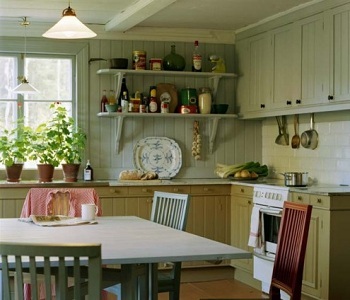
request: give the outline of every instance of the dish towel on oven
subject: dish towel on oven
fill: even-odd
[[[256,248],[261,248],[261,233],[260,214],[260,208],[258,207],[253,207],[252,212],[251,218],[250,231],[248,245],[249,246]]]

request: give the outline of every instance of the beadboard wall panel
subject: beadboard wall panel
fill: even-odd
[[[202,138],[202,159],[197,161],[191,156],[191,151],[193,136],[193,123],[196,119],[195,115],[190,118],[126,118],[124,121],[122,134],[120,142],[120,152],[116,153],[115,140],[117,124],[115,119],[97,117],[102,90],[108,90],[115,89],[115,82],[113,76],[96,75],[97,69],[109,68],[109,62],[100,61],[89,64],[90,75],[89,121],[89,149],[88,156],[94,168],[96,179],[117,179],[122,170],[134,168],[133,161],[133,148],[139,139],[151,136],[163,136],[174,139],[179,145],[182,151],[182,167],[176,178],[218,178],[214,173],[215,163],[234,164],[252,160],[261,161],[262,153],[262,129],[261,121],[244,121],[233,119],[223,119],[219,121],[213,154],[209,154],[209,139],[212,123],[207,119],[199,119],[200,131]],[[165,42],[123,41],[97,40],[90,40],[90,58],[102,58],[106,59],[120,57],[129,58],[129,68],[131,68],[131,55],[133,50],[145,50],[147,54],[147,60],[152,57],[158,57],[162,58],[170,52],[171,43]],[[207,79],[197,78],[166,76],[127,76],[127,83],[129,92],[139,91],[148,94],[150,86],[161,82],[175,84],[179,92],[183,88],[208,86]],[[234,72],[234,45],[224,45],[200,44],[203,57],[203,71],[210,71],[212,66],[207,59],[209,55],[214,53],[224,58],[228,72]],[[226,103],[230,104],[229,113],[233,113],[234,103],[235,79],[224,78],[220,82],[216,99],[216,103]],[[176,43],[176,52],[186,58],[186,70],[190,70],[193,43]]]

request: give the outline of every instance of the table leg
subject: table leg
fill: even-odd
[[[147,299],[148,289],[148,283],[147,285],[148,280],[147,265],[142,264],[125,264],[121,266],[122,279],[121,290],[121,300],[143,300]]]
[[[149,281],[148,279],[149,285],[149,299],[152,300],[157,300],[158,298],[158,263],[153,263],[148,265],[148,271]]]

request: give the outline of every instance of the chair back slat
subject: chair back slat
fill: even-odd
[[[179,230],[185,230],[187,220],[190,196],[186,194],[181,194],[160,192],[156,191],[154,193],[152,209],[151,216],[151,221]]]
[[[15,286],[19,300],[24,298],[23,287],[23,272],[30,273],[31,283],[31,299],[39,299],[38,283],[37,278],[39,275],[45,277],[45,290],[46,300],[50,300],[52,295],[51,290],[51,277],[55,276],[56,299],[68,299],[68,279],[71,275],[67,271],[74,261],[73,273],[74,271],[74,299],[81,299],[83,294],[80,283],[84,280],[80,276],[80,268],[84,266],[88,266],[88,291],[89,299],[101,299],[101,244],[92,244],[68,245],[56,244],[34,244],[12,243],[0,243],[0,253],[2,261],[2,284],[4,295],[4,299],[11,299],[10,283],[9,279],[11,275],[9,271],[15,271],[16,281]]]
[[[278,238],[277,248],[270,291],[270,295],[271,299],[280,299],[280,289],[289,294],[293,300],[299,300],[301,297],[301,291],[303,270],[309,227],[311,216],[312,206],[310,205],[298,204],[290,202],[285,202],[284,204],[282,218]]]

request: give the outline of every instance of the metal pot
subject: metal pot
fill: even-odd
[[[285,173],[281,173],[285,178],[285,186],[294,187],[303,187],[307,186],[308,182],[308,172],[287,172]]]

